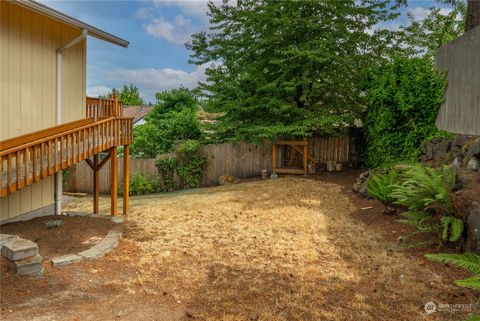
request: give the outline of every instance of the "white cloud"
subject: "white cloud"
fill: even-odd
[[[87,96],[91,97],[95,97],[102,96],[108,94],[111,90],[111,88],[107,88],[109,87],[98,85],[100,86],[95,86],[87,88]]]
[[[193,33],[198,32],[198,28],[193,25],[190,19],[186,18],[182,15],[178,15],[171,22],[162,17],[154,18],[147,24],[143,26],[147,34],[157,38],[166,40],[171,43],[178,45],[182,45],[186,42],[190,40],[190,37]]]
[[[413,14],[416,20],[424,20],[430,14],[431,10],[426,8],[420,7],[415,7],[411,9],[409,9],[409,12]],[[453,10],[450,8],[440,8],[440,9],[439,13],[442,15],[447,15]]]
[[[207,5],[209,0],[153,0],[156,7],[170,6],[174,6],[178,7],[184,15],[191,16],[200,17],[206,19],[207,17],[207,13],[208,9]],[[220,0],[215,0],[214,3],[220,3]]]
[[[199,81],[205,81],[206,79],[205,73],[206,65],[202,65],[197,67],[193,72],[187,72],[183,70],[169,68],[159,69],[118,69],[110,73],[107,77],[108,80],[113,80],[125,83],[132,83],[138,86],[142,94],[148,100],[153,98],[156,92],[178,88],[182,86],[188,88],[193,88],[197,86]]]

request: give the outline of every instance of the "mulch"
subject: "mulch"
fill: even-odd
[[[104,238],[110,230],[115,224],[111,221],[107,219],[77,216],[58,216],[53,215],[49,216],[41,217],[26,221],[7,224],[0,226],[0,232],[3,234],[12,234],[32,241],[38,244],[39,249],[39,253],[45,261],[58,256],[74,253],[75,254],[90,248]],[[43,223],[52,220],[59,220],[63,221],[63,225],[59,227],[46,228],[45,223]]]

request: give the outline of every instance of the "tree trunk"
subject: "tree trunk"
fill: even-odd
[[[480,0],[468,0],[467,3],[467,9],[465,25],[465,30],[466,32],[474,28],[475,27],[480,25]]]

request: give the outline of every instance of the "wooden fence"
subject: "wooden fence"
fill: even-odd
[[[207,166],[200,186],[209,186],[216,185],[221,175],[228,174],[241,178],[260,177],[260,171],[266,169],[270,174],[272,166],[271,142],[260,144],[237,142],[235,143],[227,143],[201,146],[201,153],[207,158]],[[318,136],[309,139],[309,153],[317,160],[319,168],[325,168],[326,162],[342,163],[346,165],[352,162],[352,156],[357,150],[354,140],[348,136],[338,137],[324,137]],[[92,184],[92,171],[86,163],[80,163],[70,169],[66,186],[66,191],[91,193],[93,189]],[[158,174],[155,165],[155,159],[130,159],[130,174],[141,173],[152,179],[157,178]],[[109,167],[107,163],[100,171],[100,193],[109,193],[110,189]],[[287,155],[280,150],[277,156],[279,161]],[[123,168],[123,160],[122,158],[118,159],[119,168]],[[119,175],[118,180],[121,185],[123,176]]]

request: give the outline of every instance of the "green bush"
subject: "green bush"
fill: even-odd
[[[130,180],[129,189],[129,195],[143,195],[151,193],[157,192],[157,185],[155,181],[150,179],[146,176],[142,174],[138,173],[134,173],[136,174],[133,174]]]
[[[443,75],[436,72],[431,60],[422,58],[406,59],[402,58],[380,68],[371,74],[368,84],[367,93],[368,104],[364,118],[364,124],[366,145],[365,162],[372,167],[387,167],[393,164],[409,161],[416,160],[420,153],[422,143],[434,136],[442,135],[435,126],[435,121],[438,109],[444,98],[444,92],[446,84]]]
[[[390,196],[393,190],[393,186],[398,183],[398,172],[395,170],[391,170],[384,174],[378,173],[374,174],[368,178],[367,185],[367,190],[369,194],[384,204],[388,204],[393,202],[395,200]]]
[[[163,192],[167,192],[175,190],[175,182],[174,178],[175,170],[177,166],[177,160],[172,157],[166,157],[156,161],[156,165],[159,175],[159,190]]]
[[[405,170],[402,171],[400,183],[394,186],[390,196],[395,199],[395,203],[405,206],[412,210],[420,211],[432,209],[443,214],[451,212],[452,206],[451,193],[455,184],[455,172],[450,168],[446,166],[440,169],[436,169],[418,164],[413,165],[407,165]]]
[[[405,165],[399,177],[399,183],[393,185],[389,197],[394,200],[394,203],[408,207],[409,211],[402,213],[403,219],[398,220],[398,222],[413,226],[421,233],[430,233],[436,235],[436,238],[439,243],[450,242],[455,242],[460,239],[464,228],[462,220],[454,216],[452,205],[451,193],[455,184],[455,174],[453,170],[446,166],[440,169],[436,169],[418,164],[413,165]],[[417,233],[411,233],[409,237]]]

